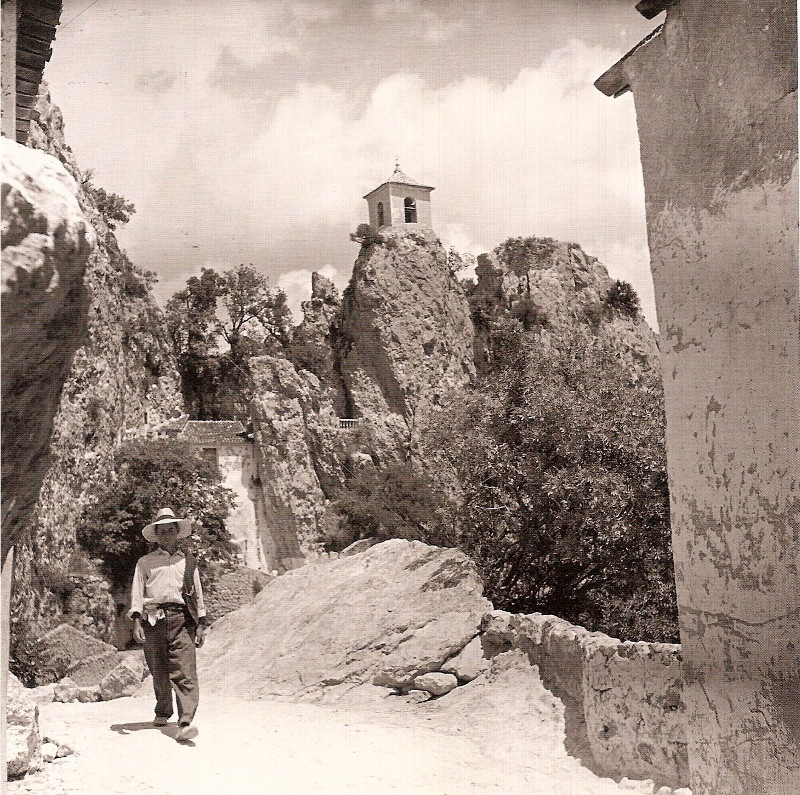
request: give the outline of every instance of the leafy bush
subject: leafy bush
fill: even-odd
[[[439,470],[438,483],[450,483],[456,530],[454,542],[475,560],[483,574],[487,595],[498,608],[519,612],[543,611],[623,638],[677,640],[677,613],[670,546],[669,503],[665,462],[663,396],[657,374],[644,383],[635,383],[611,349],[601,346],[584,331],[554,340],[548,350],[530,338],[522,345],[523,367],[497,371],[491,381],[440,414],[428,430],[426,445]]]
[[[409,462],[394,463],[381,472],[370,466],[358,471],[334,502],[334,509],[341,516],[337,530],[326,538],[326,546],[336,551],[343,549],[358,539],[374,537],[382,541],[391,538],[425,540],[431,538],[436,521],[437,499],[427,483],[413,468]]]
[[[118,223],[125,224],[130,220],[131,215],[135,213],[135,206],[120,195],[106,191],[102,188],[93,185],[93,170],[87,170],[81,174],[82,186],[104,219],[109,229],[115,230]]]
[[[357,242],[366,247],[378,243],[384,243],[385,239],[380,233],[376,231],[368,224],[363,223],[358,225],[355,233],[351,233],[350,238],[352,241]]]
[[[554,253],[558,246],[558,242],[548,237],[529,237],[525,238],[517,237],[507,240],[495,249],[496,254],[507,263],[512,270],[519,275],[526,272],[535,263],[546,259]]]
[[[634,319],[638,318],[641,313],[641,309],[639,297],[632,286],[627,282],[620,280],[616,280],[612,285],[604,299],[604,304],[606,308],[622,316]]]
[[[232,565],[237,562],[238,551],[225,527],[225,519],[234,503],[233,493],[222,486],[216,468],[201,459],[189,445],[172,441],[138,441],[125,444],[116,456],[113,480],[91,495],[92,501],[84,513],[78,532],[78,542],[88,555],[101,561],[100,568],[117,589],[126,587],[131,580],[137,559],[149,551],[150,546],[141,534],[142,527],[150,522],[161,507],[171,507],[177,515],[194,521],[194,531],[191,538],[180,543],[196,553],[201,568],[205,570],[213,563]]]

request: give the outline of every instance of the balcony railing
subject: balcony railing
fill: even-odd
[[[350,429],[354,428],[358,425],[360,421],[358,418],[354,419],[348,418],[339,418],[339,425],[340,429]]]

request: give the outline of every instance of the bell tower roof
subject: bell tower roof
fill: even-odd
[[[435,189],[431,186],[423,185],[407,176],[400,168],[399,162],[396,162],[394,171],[387,181],[382,183],[362,198],[366,199],[375,192],[386,185],[394,184],[401,185],[407,185],[425,189],[431,191]]]

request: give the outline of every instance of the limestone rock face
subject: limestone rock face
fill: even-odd
[[[12,608],[14,636],[43,630],[62,620],[63,604],[49,589],[34,589],[33,582],[50,573],[57,579],[70,577],[77,526],[91,487],[107,478],[115,452],[126,435],[140,435],[149,427],[179,413],[182,407],[178,376],[161,313],[152,295],[148,279],[125,255],[100,210],[90,184],[84,181],[73,154],[65,142],[63,117],[43,86],[36,105],[40,121],[31,123],[30,145],[50,153],[78,183],[72,181],[73,203],[81,206],[87,238],[98,242],[87,260],[88,249],[82,254],[86,273],[84,288],[83,265],[70,293],[66,270],[53,297],[62,294],[63,312],[47,326],[63,346],[74,338],[73,349],[80,345],[58,380],[48,363],[39,363],[38,355],[47,355],[47,340],[29,355],[4,349],[4,368],[10,360],[25,364],[23,382],[14,387],[21,395],[46,394],[64,381],[63,389],[52,391],[56,410],[48,449],[35,453],[36,445],[25,443],[31,466],[42,466],[43,481],[36,506],[24,530],[16,561],[16,581]],[[98,637],[109,638],[115,614],[108,592],[96,586],[80,590],[86,597],[69,620]],[[4,417],[5,437],[26,439],[22,431],[11,433]],[[6,409],[23,418],[24,413],[4,401]],[[7,465],[3,475],[27,468]],[[8,315],[4,315],[4,330],[12,330]],[[31,157],[45,158],[42,152],[27,150]],[[88,309],[88,321],[76,326]],[[4,236],[4,246],[16,238]]]
[[[414,679],[414,689],[423,690],[430,693],[434,696],[440,696],[448,693],[457,687],[458,681],[455,675],[447,673],[435,672],[420,675]]]
[[[298,369],[303,369],[316,375],[339,416],[346,416],[346,404],[343,386],[338,368],[338,361],[333,346],[333,339],[338,333],[340,318],[341,302],[338,292],[333,282],[315,271],[312,275],[312,294],[310,300],[302,303],[303,320],[295,331],[290,347],[289,356]]]
[[[477,634],[482,615],[491,605],[481,594],[483,588],[471,562],[460,552],[397,539],[378,544],[355,556],[311,564],[290,572],[267,585],[254,602],[214,623],[198,661],[204,687],[254,698],[281,696],[300,698],[333,699],[354,688],[375,682],[410,689],[417,675],[438,671],[442,663],[458,652]]]
[[[2,556],[17,541],[38,498],[40,487],[47,470],[52,422],[73,355],[85,332],[88,295],[82,283],[87,261],[96,244],[96,235],[77,201],[78,185],[57,160],[52,157],[6,140],[3,145],[2,170],[3,196],[2,227],[2,412],[3,432],[2,461],[3,523]]]
[[[8,778],[15,778],[42,769],[41,745],[41,738],[38,721],[38,706],[27,694],[25,689],[14,674],[8,674],[7,706],[7,731],[6,740],[7,772]]]
[[[526,327],[542,326],[553,331],[564,331],[578,324],[588,324],[599,336],[608,338],[633,367],[658,368],[658,351],[655,335],[642,317],[632,317],[608,307],[606,300],[613,283],[604,265],[595,258],[586,254],[578,244],[560,242],[545,238],[511,239],[487,254],[479,255],[476,270],[477,282],[469,298],[475,315],[501,313],[516,317]],[[476,329],[475,355],[479,368],[486,363],[487,351],[486,327],[480,324]]]
[[[446,252],[433,231],[393,229],[381,232],[382,240],[363,247],[355,264],[351,281],[343,296],[340,335],[337,341],[339,364],[351,416],[365,418],[365,430],[372,434],[379,457],[398,456],[414,446],[416,425],[432,407],[438,405],[451,393],[471,382],[475,373],[473,358],[473,332],[469,309],[464,293],[450,266]]]
[[[305,371],[298,372],[290,362],[279,357],[263,356],[251,360],[251,371],[256,387],[256,396],[251,406],[258,471],[261,483],[256,506],[259,527],[269,530],[261,539],[268,565],[282,571],[295,567],[318,553],[317,543],[321,535],[326,501],[323,484],[328,488],[342,481],[336,452],[340,445],[336,413],[322,391],[315,375]]]

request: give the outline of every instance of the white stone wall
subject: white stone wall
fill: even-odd
[[[223,485],[235,493],[235,506],[225,521],[226,527],[241,550],[244,565],[251,568],[266,569],[266,562],[259,535],[255,504],[257,497],[256,492],[259,487],[256,478],[256,470],[253,444],[244,442],[240,444],[218,444],[215,448],[217,452],[217,461]],[[212,441],[194,445],[201,451],[209,449],[214,446]]]
[[[563,701],[572,721],[585,729],[585,739],[597,765],[607,774],[639,779],[652,778],[659,786],[684,787],[689,779],[686,745],[686,715],[682,696],[683,688],[680,647],[673,644],[620,641],[598,632],[591,632],[557,617],[539,614],[520,615],[494,610],[484,617],[482,627],[484,648],[496,651],[519,649],[526,652],[531,663],[537,665],[544,685]]]

